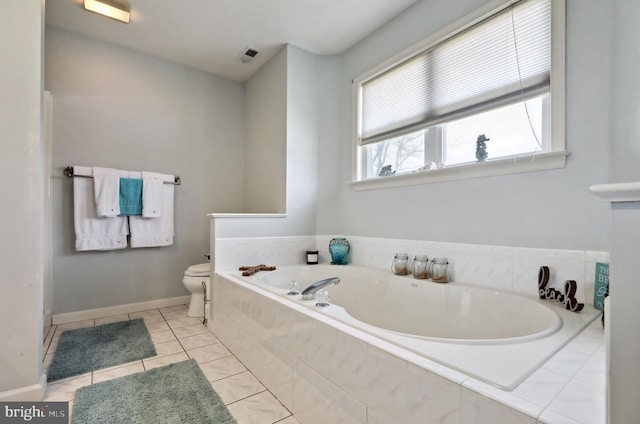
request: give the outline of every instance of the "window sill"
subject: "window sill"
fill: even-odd
[[[492,160],[485,162],[468,164],[386,177],[379,177],[366,180],[354,181],[349,183],[354,191],[359,191],[399,187],[476,178],[538,171],[565,168],[566,158],[570,153],[566,151],[543,153]]]

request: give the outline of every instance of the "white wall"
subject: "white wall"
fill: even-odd
[[[319,179],[317,158],[319,134],[321,130],[318,125],[318,89],[317,84],[316,57],[310,53],[290,45],[287,48],[287,80],[286,165],[287,179],[286,183],[287,197],[287,211],[289,224],[292,228],[288,234],[305,235],[315,234],[317,196]]]
[[[610,182],[614,183],[640,180],[640,126],[640,86],[636,71],[640,65],[640,33],[637,28],[640,11],[640,2],[633,0],[615,0],[611,2],[612,14],[612,34],[610,50],[602,59],[608,59],[612,66],[611,79],[611,136],[610,140],[611,158],[610,162],[611,174]]]
[[[638,303],[640,292],[637,270],[637,262],[640,251],[639,215],[640,208],[638,203],[612,204],[611,292],[609,322],[610,330],[610,366],[608,386],[610,407],[609,414],[610,423],[637,422],[640,411],[637,395],[640,387],[637,359],[640,352],[640,332],[637,325],[629,325],[638,321]],[[612,17],[610,54],[602,56],[611,64],[611,105],[610,116],[611,128],[610,147],[611,151],[610,164],[611,173],[610,182],[640,182],[640,93],[640,82],[636,72],[640,65],[640,33],[637,28],[637,21],[640,14],[640,2],[633,0],[612,0],[611,5]]]
[[[0,282],[0,336],[3,345],[0,351],[1,376],[0,381],[0,401],[17,400],[41,400],[42,387],[40,382],[42,367],[43,264],[42,133],[42,62],[43,8],[41,0],[8,0],[3,3],[3,11],[0,15],[0,87],[0,131],[2,135],[2,154],[0,158],[0,173],[4,208],[0,225],[0,236],[3,242],[0,263],[2,278]]]
[[[244,88],[242,84],[75,34],[68,31],[46,26],[46,87],[53,94],[53,190],[54,262],[53,305],[55,314],[175,297],[188,294],[181,283],[184,271],[188,265],[207,261],[202,255],[209,253],[209,221],[205,214],[212,212],[235,212],[243,210],[244,153]],[[130,170],[147,170],[179,175],[183,183],[175,188],[175,243],[170,247],[133,249],[105,252],[75,252],[74,243],[72,179],[63,176],[62,171],[68,165],[104,166]]]
[[[347,142],[343,130],[351,121],[351,114],[344,110],[345,104],[350,100],[351,90],[346,91],[342,79],[344,75],[344,56],[320,56],[316,60],[316,84],[318,88],[318,157],[317,161],[318,173],[317,234],[339,234],[337,228],[342,217],[341,198],[346,192],[342,190],[345,179],[350,174],[342,175],[343,170],[347,171],[343,164],[345,159],[341,157],[343,142]]]
[[[334,172],[337,176],[320,177],[320,191],[324,196],[319,203],[317,234],[350,234],[364,236],[515,246],[586,250],[608,250],[606,222],[608,218],[608,208],[589,194],[588,187],[608,180],[609,135],[608,114],[609,67],[608,62],[610,13],[608,3],[596,0],[567,0],[567,93],[566,146],[571,153],[565,169],[389,189],[355,192],[348,186],[352,172],[352,115],[351,82],[353,78],[467,14],[486,2],[481,0],[454,2],[443,0],[422,0],[355,46],[344,55],[344,66],[334,82],[339,88],[332,106],[343,119],[337,121],[327,111],[322,116],[321,129],[338,127],[338,137],[322,140],[319,156],[319,167],[323,173]]]
[[[280,214],[280,217],[264,216],[258,218],[230,216],[216,218],[212,224],[212,244],[217,238],[289,236],[315,235],[319,172],[317,159],[319,138],[322,130],[319,126],[320,85],[316,83],[320,77],[317,70],[319,58],[294,46],[288,45],[248,81],[246,90],[247,118],[247,137],[246,185],[247,204],[254,203],[243,212]],[[259,126],[269,126],[268,130],[260,138],[256,122],[262,122]],[[273,151],[269,153],[261,152],[265,149]]]
[[[246,84],[245,101],[246,108],[245,125],[246,136],[245,145],[245,181],[244,188],[245,210],[235,212],[260,213],[284,213],[286,208],[287,133],[287,50],[285,47],[258,70]]]

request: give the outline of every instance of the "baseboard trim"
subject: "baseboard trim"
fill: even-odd
[[[0,392],[0,402],[7,402],[24,401],[28,402],[33,401],[35,402],[42,401],[47,386],[46,379],[46,374],[42,374],[40,378],[39,383],[7,391]]]
[[[66,313],[54,314],[52,318],[54,325],[72,322],[105,317],[115,315],[127,313],[136,312],[152,309],[168,307],[190,303],[191,295],[184,296],[134,303],[94,309]]]

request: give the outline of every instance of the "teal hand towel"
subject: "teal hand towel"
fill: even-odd
[[[120,215],[142,215],[142,193],[143,183],[142,179],[120,178],[119,200],[120,204]]]

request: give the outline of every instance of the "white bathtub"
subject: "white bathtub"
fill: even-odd
[[[587,305],[581,313],[570,312],[558,305],[535,298],[528,298],[512,293],[457,283],[439,284],[406,276],[395,276],[389,271],[352,266],[315,265],[282,267],[273,272],[262,272],[250,277],[242,277],[237,272],[231,275],[279,297],[286,303],[292,303],[309,309],[311,313],[318,313],[354,328],[505,390],[513,389],[599,315],[599,311]],[[315,307],[316,300],[302,300],[300,295],[287,296],[287,286],[292,279],[298,281],[301,291],[312,283],[330,277],[340,277],[340,284],[327,286],[331,306],[324,308]],[[533,276],[531,284],[538,284]]]

